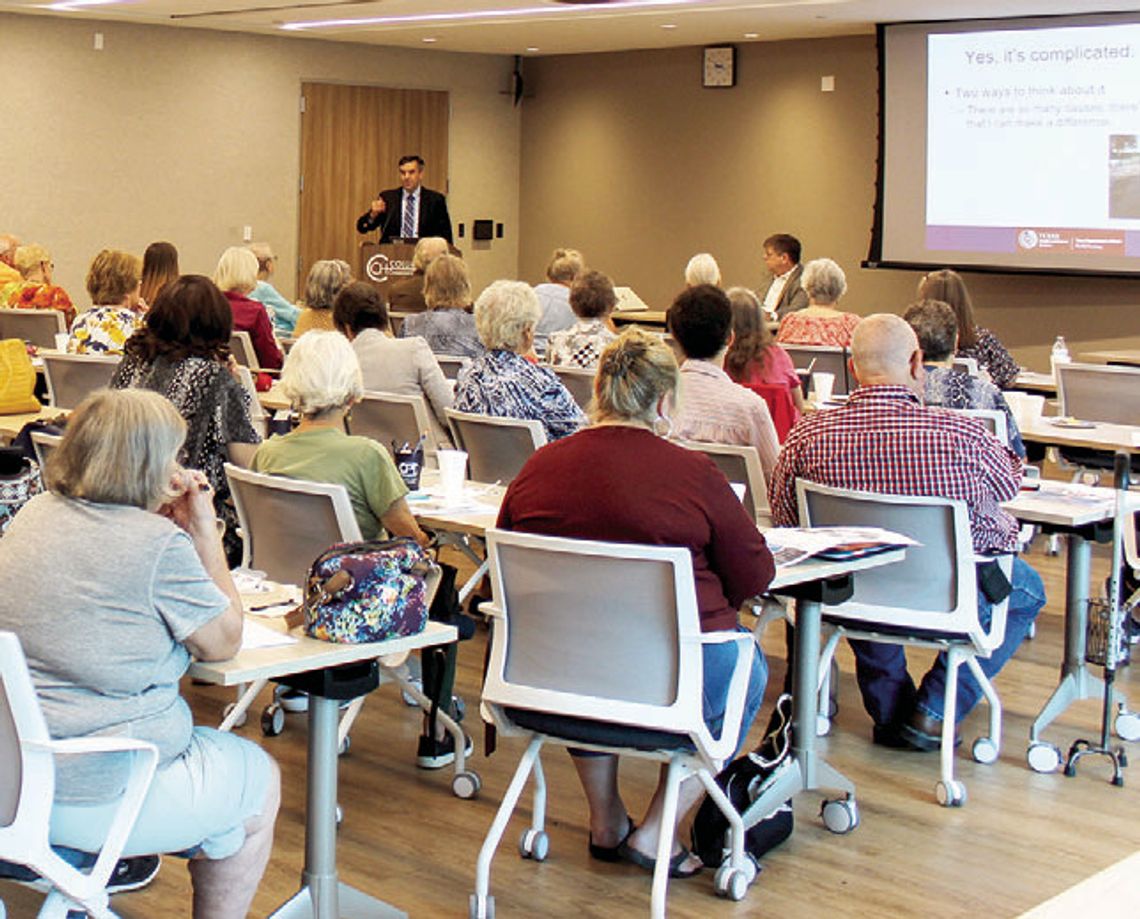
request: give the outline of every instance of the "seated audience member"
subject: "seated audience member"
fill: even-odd
[[[299,479],[344,485],[362,536],[366,540],[405,536],[426,547],[430,538],[420,529],[405,500],[407,489],[387,448],[368,438],[345,434],[345,416],[364,393],[361,370],[352,346],[341,333],[316,330],[300,338],[290,351],[281,378],[281,389],[301,418],[298,428],[285,435],[272,437],[259,447],[250,466],[255,471]],[[439,768],[455,760],[454,741],[437,722],[435,737],[421,735],[416,763],[424,768]],[[446,684],[439,697],[450,699],[454,676],[455,645],[451,646]],[[425,687],[433,682],[425,676]]]
[[[540,315],[540,307],[533,289],[524,282],[498,280],[482,292],[475,304],[474,318],[486,352],[461,371],[456,385],[454,407],[459,411],[492,416],[539,420],[544,428],[549,442],[573,433],[586,424],[586,418],[571,395],[552,370],[527,360],[525,356],[533,350],[536,323]]]
[[[445,410],[454,403],[451,384],[444,376],[435,356],[422,338],[395,339],[391,334],[388,311],[380,293],[373,285],[358,281],[348,285],[338,293],[333,309],[336,328],[351,342],[362,372],[364,390],[421,396],[429,408],[429,418],[438,443],[450,441]]]
[[[801,285],[803,269],[800,263],[802,250],[800,242],[797,238],[788,234],[774,234],[763,241],[763,257],[765,266],[772,278],[763,298],[763,308],[772,319],[782,319],[789,313],[804,309],[808,304],[808,297]]]
[[[465,357],[474,357],[483,353],[484,348],[479,338],[472,312],[470,283],[466,266],[462,259],[448,254],[439,256],[430,263],[425,273],[424,296],[428,311],[407,317],[400,330],[400,338],[422,337],[435,354]]]
[[[258,262],[256,257],[249,249],[242,247],[229,247],[223,253],[216,268],[213,281],[229,302],[232,314],[233,331],[245,331],[249,334],[260,368],[279,369],[283,363],[283,354],[275,339],[272,325],[265,307],[248,296],[256,286]]]
[[[674,419],[674,434],[682,439],[714,443],[754,446],[757,450],[766,480],[770,480],[779,448],[778,439],[767,404],[761,396],[735,383],[723,370],[724,359],[732,337],[732,308],[725,293],[713,285],[700,285],[685,290],[676,297],[667,314],[668,328],[685,357],[680,371],[681,389]]]
[[[845,274],[833,260],[824,258],[811,261],[803,267],[802,286],[808,297],[808,306],[791,314],[785,315],[781,321],[776,340],[780,343],[815,346],[849,347],[853,330],[860,320],[858,315],[837,310],[836,305],[847,289]]]
[[[70,297],[63,288],[52,283],[52,274],[54,267],[50,253],[42,246],[31,244],[17,248],[15,258],[15,265],[24,280],[10,289],[7,297],[2,305],[8,308],[31,309],[53,309],[63,313],[68,328],[75,318],[76,312]]]
[[[753,292],[743,287],[733,287],[726,292],[733,311],[733,340],[725,356],[724,369],[734,381],[744,384],[766,384],[786,387],[791,394],[796,411],[796,421],[803,410],[804,403],[800,380],[790,356],[777,344],[764,316],[759,300]]]
[[[535,332],[535,348],[540,353],[545,353],[548,337],[554,332],[571,328],[577,322],[569,301],[570,290],[575,280],[584,271],[584,260],[582,254],[576,250],[559,248],[554,251],[546,270],[547,281],[536,285],[534,289],[539,301],[541,313]]]
[[[707,457],[667,441],[656,432],[678,387],[679,373],[671,350],[659,337],[633,327],[624,331],[601,355],[595,385],[594,423],[589,428],[535,452],[506,491],[497,525],[507,529],[563,537],[685,547],[691,551],[701,629],[705,631],[738,630],[737,610],[745,599],[763,592],[774,575],[774,561],[761,535],[720,472]],[[665,770],[643,818],[635,825],[618,790],[618,757],[570,751],[589,804],[589,854],[606,862],[625,860],[652,871],[659,834],[676,828],[664,826]],[[722,731],[729,678],[737,655],[730,644],[703,645],[703,717],[715,736]],[[767,663],[757,646],[745,699],[740,736],[742,743],[760,705],[767,678]],[[688,877],[700,871],[700,862],[675,840],[670,865],[671,877]],[[701,796],[700,784],[692,776],[682,781],[675,823],[680,823]]]
[[[830,486],[889,494],[939,496],[963,500],[967,504],[975,552],[1010,552],[1017,547],[1018,522],[999,506],[1019,493],[1023,465],[1016,455],[987,432],[980,421],[948,410],[923,407],[923,357],[912,329],[898,316],[880,314],[863,319],[852,342],[852,364],[859,386],[844,406],[807,415],[792,431],[783,447],[769,491],[775,526],[797,526],[799,521],[795,483],[798,478]],[[873,718],[875,743],[926,750],[939,748],[946,677],[946,655],[941,653],[917,690],[908,673],[904,649],[894,645],[852,640],[857,677],[865,706]],[[997,674],[1022,642],[1046,599],[1040,576],[1019,557],[1014,563],[1004,642],[988,657],[977,661],[988,678]],[[980,686],[966,667],[959,674],[956,718],[960,721],[981,699]],[[979,590],[980,617],[988,625],[991,603]]]
[[[122,354],[125,342],[142,324],[142,311],[145,307],[140,298],[141,263],[137,256],[122,251],[103,249],[92,261],[86,279],[86,288],[94,306],[77,316],[71,325],[67,349],[69,353],[102,355]]]
[[[403,313],[422,312],[428,308],[424,296],[424,278],[427,267],[433,260],[449,251],[448,241],[440,237],[425,237],[418,240],[413,255],[413,274],[404,278],[394,278],[390,280],[385,291],[390,311]]]
[[[335,330],[332,313],[332,306],[336,296],[342,288],[352,281],[351,267],[343,260],[322,260],[314,263],[310,270],[306,283],[304,308],[296,321],[293,334],[296,338],[313,329],[324,330]]]
[[[20,238],[10,234],[0,234],[0,288],[10,283],[18,283],[22,281],[22,277],[19,271],[14,266],[15,253],[21,244]]]
[[[926,405],[957,409],[986,409],[1005,413],[1007,429],[1007,440],[1011,448],[1024,460],[1026,454],[1014,416],[1001,392],[992,382],[952,369],[958,332],[957,318],[952,308],[947,304],[932,300],[921,300],[909,305],[903,317],[914,331],[923,354],[925,374],[924,401]]]
[[[258,260],[257,283],[249,297],[264,305],[269,311],[275,332],[283,336],[292,336],[298,318],[301,313],[301,309],[281,295],[269,281],[277,262],[277,258],[268,243],[262,242],[250,243],[249,249]]]
[[[691,258],[687,264],[685,271],[685,282],[688,287],[703,285],[721,286],[721,272],[715,259],[710,253],[698,253]]]
[[[144,253],[142,265],[140,297],[146,305],[154,303],[162,289],[180,276],[178,253],[175,246],[168,242],[160,241],[149,244]]]
[[[194,919],[238,919],[247,915],[270,855],[279,800],[279,771],[261,747],[234,734],[195,725],[178,685],[193,656],[204,661],[226,660],[240,649],[243,612],[215,526],[213,497],[202,473],[181,468],[176,459],[187,429],[170,402],[149,392],[98,390],[71,414],[64,438],[46,465],[47,492],[30,500],[4,535],[0,578],[21,588],[0,592],[0,628],[18,633],[51,735],[57,739],[125,735],[155,744],[159,765],[123,852],[127,856],[189,852]],[[63,756],[57,763],[51,833],[53,842],[84,852],[98,852],[123,776],[103,757],[97,765]],[[50,576],[28,577],[28,571],[50,571]]]
[[[918,298],[935,300],[949,304],[957,316],[958,336],[957,357],[976,359],[979,369],[988,374],[993,383],[1000,389],[1008,389],[1012,385],[1021,369],[1008,351],[991,331],[975,324],[972,302],[963,279],[956,271],[944,269],[927,274],[918,284]]]
[[[587,270],[577,278],[570,290],[570,305],[578,320],[572,328],[552,333],[548,339],[547,360],[552,364],[594,370],[603,349],[617,337],[609,318],[618,302],[612,282],[603,272]]]
[[[140,388],[156,391],[171,401],[189,428],[179,456],[182,465],[202,472],[213,491],[216,513],[225,523],[226,552],[234,565],[240,563],[241,541],[237,534],[237,520],[223,466],[226,461],[247,467],[261,439],[250,418],[250,395],[237,379],[229,350],[232,322],[230,303],[210,280],[201,276],[187,275],[166,286],[146,315],[145,326],[126,343],[125,355],[112,380],[112,388]]]

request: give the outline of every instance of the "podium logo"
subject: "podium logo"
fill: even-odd
[[[383,283],[387,281],[390,269],[388,256],[381,253],[377,253],[368,259],[365,268],[365,272],[368,278],[378,283]]]

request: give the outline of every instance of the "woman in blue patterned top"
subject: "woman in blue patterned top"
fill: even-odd
[[[461,411],[492,416],[539,420],[543,425],[549,442],[571,434],[587,424],[587,420],[569,392],[550,369],[532,362],[526,357],[533,349],[536,325],[542,312],[535,291],[525,282],[500,280],[493,283],[479,296],[474,309],[475,323],[486,352],[460,373],[456,387],[454,407]]]

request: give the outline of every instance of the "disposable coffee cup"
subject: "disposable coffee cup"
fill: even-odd
[[[62,352],[66,351],[69,338],[69,334],[64,332],[65,333],[55,333],[54,337],[56,350]]]
[[[1003,394],[1006,401],[1019,427],[1029,427],[1042,416],[1045,397],[1040,395],[1011,391]]]
[[[834,383],[834,374],[823,372],[813,371],[812,377],[814,390],[817,404],[822,404],[827,402],[831,399]]]
[[[424,463],[424,451],[422,443],[413,448],[394,450],[394,458],[398,471],[408,489],[412,491],[418,490],[419,486],[421,473]]]
[[[445,500],[452,502],[459,502],[462,498],[468,455],[465,451],[441,449],[437,452],[441,484]]]

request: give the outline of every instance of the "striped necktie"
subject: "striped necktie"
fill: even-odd
[[[405,205],[401,233],[404,238],[413,238],[418,236],[417,230],[416,199],[413,193],[405,196]]]

